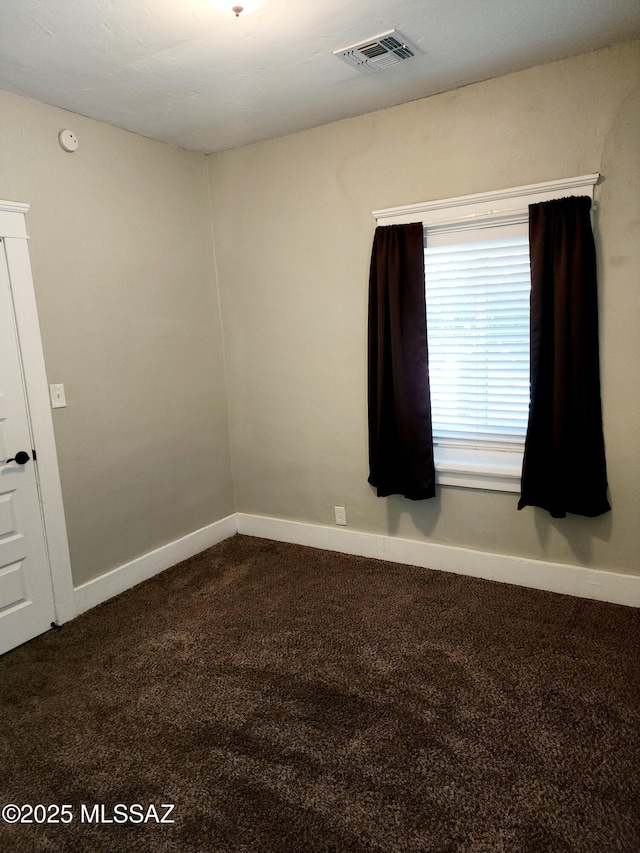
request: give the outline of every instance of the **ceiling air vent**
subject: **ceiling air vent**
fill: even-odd
[[[363,72],[380,71],[406,60],[410,59],[419,53],[418,49],[396,30],[389,31],[348,47],[334,51],[334,55],[343,59],[354,67]]]

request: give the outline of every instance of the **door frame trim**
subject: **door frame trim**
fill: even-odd
[[[37,469],[41,506],[57,622],[61,624],[75,617],[77,613],[72,576],[66,524],[45,365],[38,314],[28,249],[28,237],[25,220],[30,205],[16,202],[0,201],[0,236],[3,240],[13,301],[27,401],[27,405],[34,445],[37,450]]]

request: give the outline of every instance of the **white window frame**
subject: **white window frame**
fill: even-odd
[[[599,177],[598,173],[434,201],[372,211],[378,225],[408,224],[421,221],[426,235],[440,231],[461,231],[528,221],[528,209],[530,204],[572,196],[587,196],[594,200],[594,189]],[[490,446],[476,447],[443,446],[436,443],[434,449],[437,483],[444,485],[512,492],[519,492],[522,466],[523,446],[516,446],[512,449],[495,449]]]

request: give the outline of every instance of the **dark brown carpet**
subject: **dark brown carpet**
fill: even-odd
[[[640,852],[640,620],[636,610],[361,558],[236,536],[1,658],[0,804],[71,804],[74,821],[67,825],[0,825],[1,851],[115,851],[212,851],[216,853],[561,853]],[[82,824],[82,807],[104,802],[108,819],[116,805],[175,803],[174,825]]]

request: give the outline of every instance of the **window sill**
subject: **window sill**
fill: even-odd
[[[436,472],[436,483],[443,485],[519,493],[521,486],[521,476],[523,453],[521,448],[510,450],[497,450],[436,445],[434,449]]]

